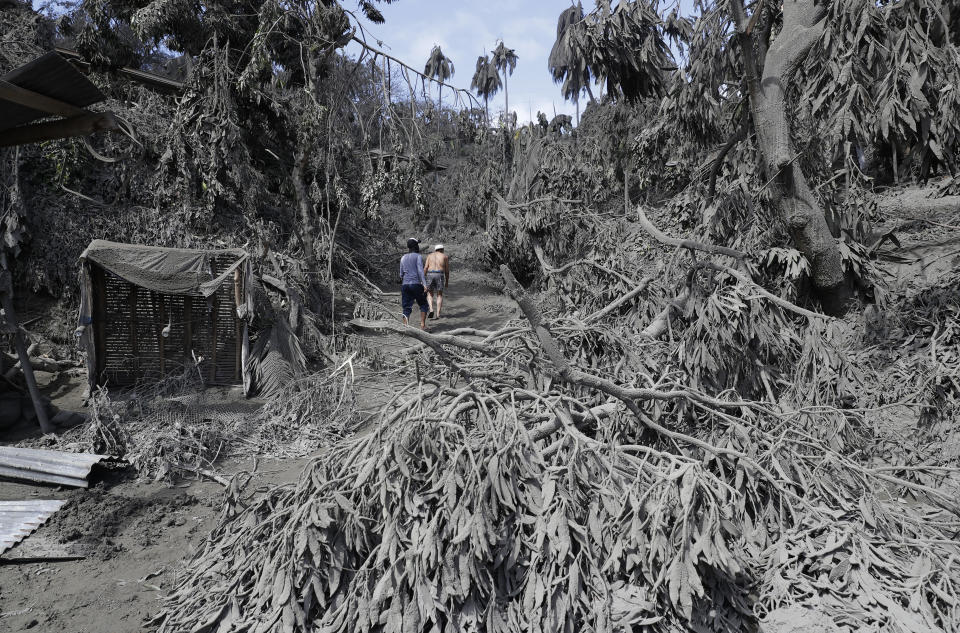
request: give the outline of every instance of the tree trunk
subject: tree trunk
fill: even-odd
[[[291,174],[296,199],[301,221],[301,239],[307,261],[316,262],[316,236],[314,227],[312,207],[305,177],[306,168],[308,163],[308,155],[307,151],[299,150],[296,156]]]
[[[504,72],[504,83],[505,105],[504,118],[505,116],[505,123],[508,129],[510,120],[509,113],[509,107],[508,84],[508,76],[506,72]]]
[[[501,193],[505,195],[508,181],[508,169],[506,159],[506,149],[507,139],[510,129],[510,124],[511,118],[509,117],[508,96],[508,81],[506,71],[504,77],[505,108],[503,117],[504,127],[501,140],[502,150],[502,174]]]
[[[484,99],[485,113],[486,125],[489,130],[490,127],[489,113],[488,100],[488,96],[486,95],[485,94]]]
[[[590,82],[588,81],[585,86],[588,94],[590,98],[591,102],[596,102],[596,100],[592,92],[592,90],[590,86]]]
[[[759,79],[752,39],[747,31],[747,21],[741,0],[737,0],[731,4],[738,27],[750,95],[752,117],[767,177],[798,249],[810,261],[814,286],[825,311],[832,314],[842,313],[849,293],[844,275],[839,245],[830,232],[825,216],[796,160],[798,156],[790,138],[790,127],[786,112],[785,94],[788,83],[811,47],[823,32],[825,9],[811,0],[785,0],[783,4],[783,28],[767,52]]]

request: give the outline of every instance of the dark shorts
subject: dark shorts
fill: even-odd
[[[442,293],[444,289],[444,273],[441,271],[428,271],[426,278],[428,291],[437,291]]]
[[[412,312],[412,307],[415,301],[418,304],[420,311],[424,313],[428,312],[428,304],[425,290],[421,284],[405,284],[401,286],[401,299],[403,315],[408,318]]]

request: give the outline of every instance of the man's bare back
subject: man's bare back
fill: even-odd
[[[425,262],[425,272],[434,271],[441,271],[444,273],[445,281],[448,286],[449,278],[449,257],[443,251],[435,251],[427,255]]]
[[[427,282],[427,296],[430,307],[430,316],[440,316],[442,308],[444,290],[449,284],[450,269],[449,264],[449,258],[444,252],[443,245],[439,244],[425,259],[424,271]]]

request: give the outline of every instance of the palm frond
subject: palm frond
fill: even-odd
[[[428,76],[443,82],[447,81],[454,74],[455,70],[454,64],[450,58],[446,57],[439,46],[435,45],[432,50],[424,69],[424,74]]]
[[[290,327],[286,319],[281,317],[276,319],[268,332],[262,332],[254,345],[247,363],[247,369],[251,372],[256,390],[262,396],[270,397],[298,378],[305,371],[306,359],[300,339]]]
[[[475,90],[480,97],[488,98],[496,94],[502,86],[502,82],[496,67],[489,57],[484,55],[477,58],[475,72],[471,84],[471,89]]]
[[[374,24],[384,24],[385,19],[381,12],[368,0],[361,0],[359,3],[360,8],[366,17]]]
[[[502,39],[492,54],[495,67],[500,71],[504,72],[511,75],[514,70],[519,59],[514,50],[506,47]]]

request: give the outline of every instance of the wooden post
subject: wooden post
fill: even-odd
[[[93,294],[93,302],[92,311],[94,331],[95,367],[95,383],[99,385],[103,379],[106,368],[107,355],[106,340],[107,333],[106,328],[106,318],[107,314],[106,301],[106,274],[103,268],[95,264],[91,266]]]
[[[211,383],[217,383],[217,360],[218,330],[217,328],[218,320],[219,298],[216,293],[208,298],[210,309],[211,344],[210,357],[211,362],[210,379]]]
[[[0,264],[2,264],[2,280],[0,280],[0,299],[4,312],[6,322],[12,332],[15,346],[21,365],[22,370],[34,407],[41,430],[44,434],[53,433],[55,429],[48,419],[46,410],[41,398],[24,339],[23,333],[16,320],[13,302],[12,276],[9,270],[6,253],[4,251],[0,257]]]
[[[167,327],[166,322],[167,322],[164,298],[160,293],[151,293],[155,308],[154,312],[158,316],[159,322],[154,324],[154,328],[157,336],[160,371],[161,378],[166,375],[165,368],[165,338],[162,331]],[[155,306],[158,302],[160,307]]]
[[[235,326],[235,352],[236,356],[234,380],[241,380],[242,372],[242,323],[238,315],[239,308],[244,305],[243,278],[241,270],[245,266],[238,266],[234,272],[234,291],[235,305],[233,313],[233,318]]]
[[[183,344],[184,350],[184,362],[186,367],[188,363],[192,362],[192,336],[193,314],[192,308],[193,304],[191,296],[186,296],[184,302],[184,339]]]
[[[130,292],[128,296],[128,305],[130,312],[130,318],[128,330],[129,339],[133,358],[132,362],[134,378],[134,382],[138,382],[141,377],[139,374],[140,368],[139,349],[139,345],[137,329],[138,322],[137,305],[139,290],[136,285],[130,284]]]

